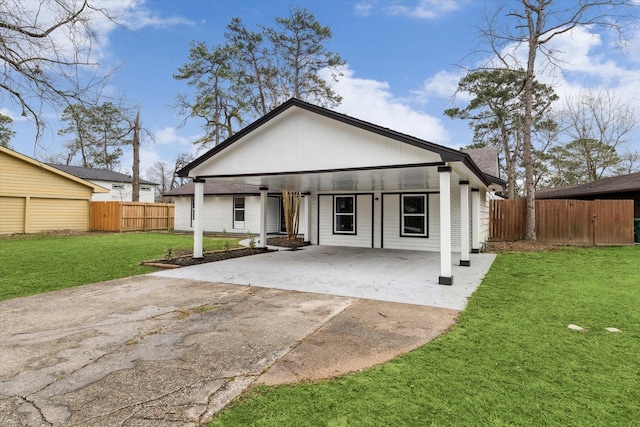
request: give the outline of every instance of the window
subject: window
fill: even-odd
[[[116,189],[120,190],[124,189],[124,185],[122,184],[112,184],[112,189]]]
[[[140,189],[142,191],[151,191],[151,187],[149,186],[141,186]]]
[[[235,229],[244,229],[245,213],[245,197],[234,197],[233,202],[233,218],[234,222],[233,227]]]
[[[351,195],[347,196],[336,196],[334,198],[334,233],[341,234],[356,234],[356,229],[355,225],[356,220],[355,211],[355,196]]]
[[[428,237],[427,228],[427,195],[411,195],[401,195],[401,236],[416,237]]]

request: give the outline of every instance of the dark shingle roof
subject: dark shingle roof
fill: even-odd
[[[465,149],[461,149],[461,152],[469,154],[481,171],[493,177],[499,177],[498,156],[498,149],[495,147],[483,147],[485,148]]]
[[[636,191],[640,192],[640,172],[631,174],[613,177],[603,178],[599,180],[588,183],[578,185],[541,190],[536,191],[535,196],[538,199],[552,199],[591,196],[604,194],[632,192]]]
[[[132,183],[132,177],[128,175],[113,171],[101,169],[88,168],[77,166],[54,164],[50,164],[48,165],[58,169],[82,179],[88,180],[107,181],[127,183]],[[155,183],[141,179],[139,183],[149,185],[158,185]]]
[[[238,194],[249,195],[259,195],[260,193],[259,187],[225,182],[204,182],[204,195],[234,195]],[[190,196],[194,195],[195,184],[192,181],[175,189],[168,191],[163,194],[165,196],[172,196],[176,197],[185,196]]]

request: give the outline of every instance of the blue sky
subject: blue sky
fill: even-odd
[[[230,0],[109,0],[101,3],[119,13],[126,29],[104,24],[101,30],[102,42],[95,52],[103,69],[118,68],[107,92],[123,94],[129,102],[140,106],[143,125],[156,135],[156,142],[142,147],[142,174],[158,160],[171,165],[178,154],[186,152],[196,153],[192,143],[202,132],[199,121],[191,120],[181,127],[182,119],[172,107],[178,93],[188,92],[187,84],[172,78],[180,66],[187,63],[190,41],[203,41],[210,45],[221,43],[225,27],[233,17],[241,17],[248,29],[256,29],[259,24],[273,27],[275,17],[286,17],[292,4],[308,8],[321,24],[331,27],[334,36],[327,46],[346,60],[343,76],[334,89],[345,98],[337,111],[450,147],[458,148],[471,143],[471,134],[465,122],[451,120],[443,115],[444,109],[466,102],[464,94],[452,100],[458,81],[463,75],[460,66],[472,68],[489,59],[481,54],[471,55],[478,44],[478,30],[485,5],[481,0],[433,0],[411,1],[377,0],[268,1]],[[640,28],[631,28],[627,34],[631,40],[624,52],[614,48],[612,35],[604,33],[594,35],[582,30],[572,32],[554,42],[564,61],[564,73],[541,73],[540,79],[553,85],[561,97],[575,94],[582,88],[607,87],[617,90],[640,114]],[[62,127],[53,114],[48,120],[48,128],[39,144],[34,143],[35,130],[33,124],[19,117],[14,107],[3,101],[2,112],[15,119],[13,128],[17,133],[10,144],[18,151],[36,158],[62,152],[65,139],[55,134]],[[127,151],[121,160],[120,171],[128,173],[131,167],[131,155]],[[629,147],[640,151],[639,131],[630,140]],[[491,8],[495,2],[488,0],[487,5]]]

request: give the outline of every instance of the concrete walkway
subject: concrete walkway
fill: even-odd
[[[319,246],[308,246],[296,251],[280,251],[160,272],[153,274],[163,277],[184,278],[292,290],[439,307],[460,310],[464,308],[468,299],[483,279],[495,258],[495,254],[471,254],[471,267],[453,266],[454,286],[445,286],[437,284],[440,271],[439,253],[417,251]],[[454,255],[453,260],[460,258]]]

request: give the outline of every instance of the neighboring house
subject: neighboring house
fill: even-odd
[[[9,149],[0,146],[0,234],[21,233],[30,233],[59,230],[90,231],[90,202],[94,194],[108,193],[108,191],[96,185]]]
[[[224,231],[235,234],[250,234],[259,235],[261,231],[260,224],[260,192],[259,187],[236,184],[225,182],[205,182],[204,187],[204,207],[203,232],[220,233]],[[178,231],[193,231],[194,211],[194,192],[195,186],[192,181],[182,186],[167,192],[163,195],[175,198],[175,219],[174,228]],[[284,216],[281,192],[268,194],[267,205],[267,233],[285,233]],[[306,226],[304,208],[301,208],[301,217],[299,226],[301,230]]]
[[[291,99],[200,157],[178,172],[179,176],[192,178],[194,184],[194,257],[202,256],[202,236],[206,217],[214,213],[206,210],[204,203],[204,185],[209,182],[221,182],[258,187],[260,192],[260,246],[265,245],[269,218],[269,192],[298,191],[304,194],[305,226],[301,231],[312,244],[357,247],[407,249],[440,252],[440,284],[452,284],[452,258],[454,253],[460,266],[470,266],[470,253],[479,251],[482,243],[488,239],[488,217],[481,214],[488,211],[487,192],[502,191],[503,181],[482,172],[468,154],[423,140],[297,100]]]
[[[117,172],[108,170],[56,164],[48,164],[51,166],[82,179],[86,180],[107,189],[109,193],[94,194],[93,201],[132,201],[133,187],[133,181],[131,176]],[[140,189],[139,202],[145,202],[154,203],[156,198],[157,184],[140,179]]]
[[[550,189],[538,190],[535,194],[535,199],[573,199],[586,200],[607,199],[634,200],[634,218],[640,218],[640,172],[620,176],[603,178],[589,183]]]

